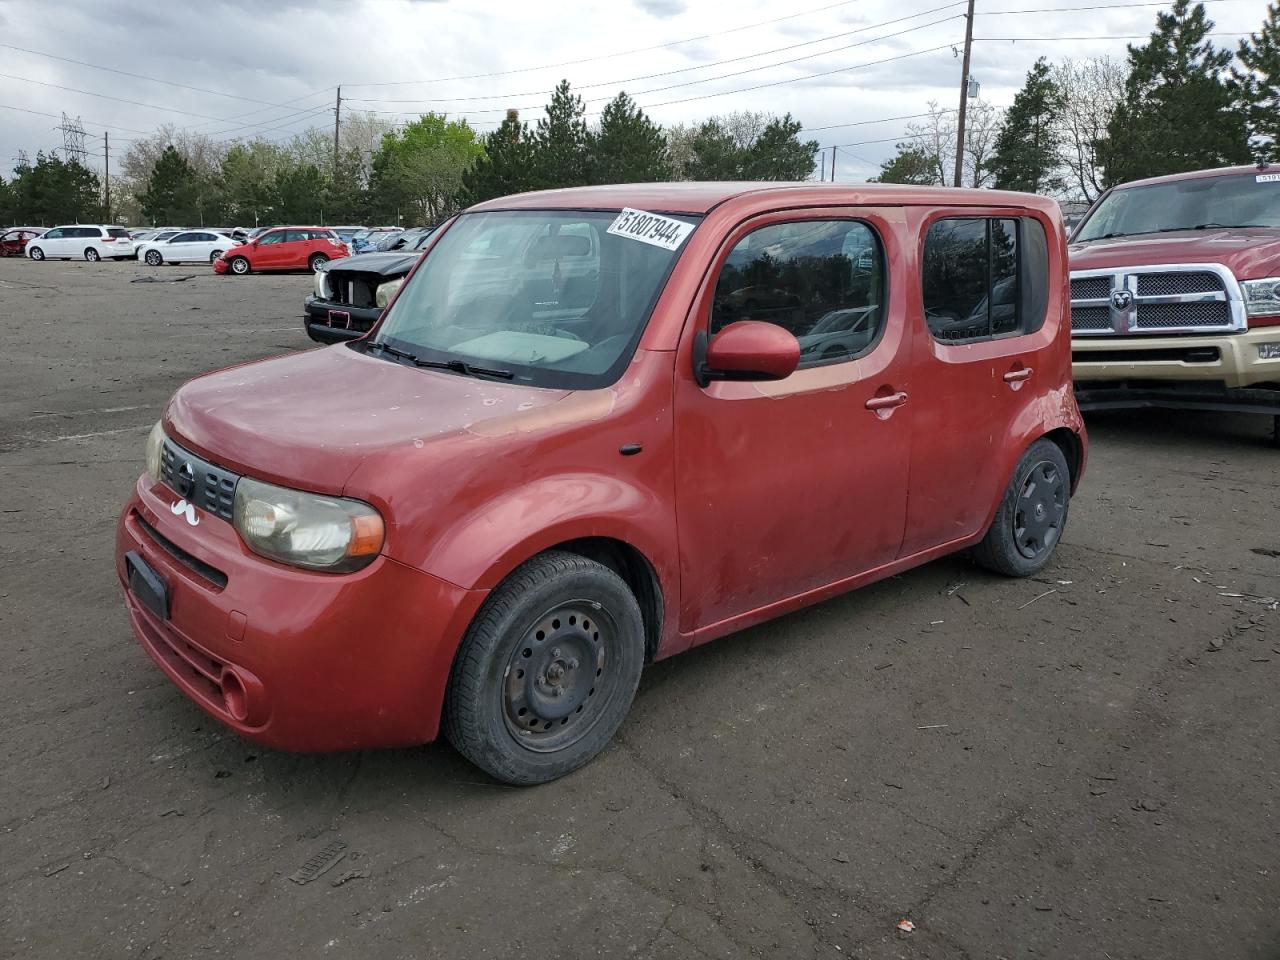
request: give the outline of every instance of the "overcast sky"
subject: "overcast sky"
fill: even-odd
[[[257,135],[280,141],[312,124],[331,128],[335,86],[342,84],[345,109],[380,109],[397,118],[431,110],[467,117],[482,132],[493,128],[510,105],[532,122],[558,79],[568,78],[594,112],[623,88],[662,124],[700,120],[711,114],[747,109],[795,115],[824,147],[839,145],[838,179],[861,180],[875,172],[908,121],[893,118],[922,113],[931,99],[954,107],[961,67],[951,48],[963,44],[965,3],[940,0],[796,0],[792,6],[764,0],[557,0],[551,3],[526,0],[227,0],[199,4],[185,0],[0,0],[0,170],[7,177],[18,153],[63,147],[58,115],[81,117],[99,170],[104,128],[110,131],[113,155],[131,139],[167,121],[227,139]],[[984,100],[1006,107],[1036,59],[1125,54],[1126,36],[1149,34],[1159,5],[1128,0],[979,0],[972,71]],[[1206,5],[1222,35],[1257,30],[1265,14],[1265,0],[1213,0]],[[124,76],[94,67],[106,67],[155,79]],[[1223,35],[1216,42],[1233,47],[1239,37]]]

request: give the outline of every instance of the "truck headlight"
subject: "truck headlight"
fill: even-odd
[[[280,487],[245,477],[238,480],[233,501],[233,523],[246,545],[259,555],[295,566],[328,572],[349,572],[366,566],[379,554],[384,541],[384,522],[374,508],[360,501],[312,494]]]
[[[322,269],[315,272],[314,277],[314,293],[317,299],[331,299],[331,289],[329,284],[328,271]]]
[[[375,297],[376,305],[380,308],[385,309],[389,301],[398,289],[403,285],[405,278],[402,277],[395,280],[383,283],[376,288]]]
[[[1280,316],[1280,277],[1242,281],[1248,317]]]
[[[146,470],[154,483],[160,483],[161,477],[163,444],[166,438],[161,422],[157,421],[151,430],[146,441],[145,456]]]

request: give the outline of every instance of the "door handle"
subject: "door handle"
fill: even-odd
[[[875,396],[869,399],[865,403],[866,410],[877,411],[895,408],[901,406],[907,402],[909,398],[907,393],[903,392],[899,392],[885,396]]]
[[[1028,367],[1024,367],[1019,369],[1006,372],[1003,377],[1004,382],[1009,383],[1019,383],[1030,379],[1034,372],[1033,368]]]

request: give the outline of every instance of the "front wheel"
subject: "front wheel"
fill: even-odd
[[[89,262],[97,262],[101,259],[100,255],[96,249],[89,247],[91,248],[86,248],[83,255],[85,260]]]
[[[445,701],[445,735],[467,759],[497,779],[515,785],[530,785],[554,780],[582,766],[599,753],[620,726],[634,697],[645,658],[643,622],[637,601],[625,582],[608,567],[574,554],[552,550],[519,566],[487,599],[460,645],[451,672]]]
[[[229,266],[232,273],[239,275],[247,275],[250,271],[250,265],[246,258],[237,256],[230,261]]]
[[[28,256],[35,261],[42,261],[45,259],[45,255],[43,251],[40,247],[31,247],[28,251]]]
[[[328,262],[328,258],[321,254],[316,254],[311,256],[308,262],[309,269],[314,273],[319,271],[322,266]]]
[[[152,266],[160,266],[163,262],[163,255],[157,250],[150,250],[146,252],[144,259],[146,263]]]
[[[1068,514],[1070,491],[1070,474],[1063,452],[1054,442],[1042,438],[1031,445],[1018,463],[991,526],[982,541],[974,548],[973,557],[980,565],[1007,576],[1026,577],[1039,572],[1048,562],[1065,528]]]

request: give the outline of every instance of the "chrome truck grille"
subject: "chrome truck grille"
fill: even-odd
[[[1218,264],[1181,264],[1078,271],[1071,272],[1072,334],[1078,337],[1108,336],[1226,333],[1246,330],[1246,312],[1240,288],[1230,270]]]

